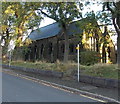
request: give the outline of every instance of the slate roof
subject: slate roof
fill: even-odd
[[[56,22],[52,24],[46,26],[33,31],[33,32],[30,33],[29,38],[32,40],[38,40],[51,37],[58,35],[61,31],[62,30],[59,24],[59,23]],[[68,35],[70,35],[77,34],[82,32],[79,27],[76,26],[76,22],[73,22],[73,24],[72,22],[67,30]]]

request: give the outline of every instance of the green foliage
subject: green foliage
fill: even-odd
[[[80,55],[81,64],[84,65],[91,65],[99,62],[100,56],[99,58],[99,53],[94,51],[83,51],[85,52],[81,52]]]
[[[106,25],[110,25],[113,24],[114,26],[113,20],[114,22],[115,17],[117,20],[118,22],[119,21],[120,11],[120,1],[118,2],[104,2],[103,5],[103,10],[97,13],[99,14],[97,15],[99,20],[103,23],[108,24]],[[119,27],[119,23],[117,22],[116,25],[117,23]]]
[[[26,35],[29,29],[34,29],[34,28],[39,26],[40,24],[41,19],[42,19],[40,15],[36,13],[36,9],[40,7],[40,3],[33,2],[35,3],[29,2],[3,2],[2,5],[2,26],[0,28],[2,28],[2,40],[8,43],[9,43],[8,39],[9,40],[13,39],[16,40],[17,45],[22,43],[22,39],[24,35],[24,32]]]
[[[96,18],[102,23],[106,25],[111,25],[112,23],[112,17],[111,19],[112,16],[110,12],[106,11],[101,11],[103,12],[99,11],[97,14]]]
[[[79,25],[81,29],[83,29],[87,36],[87,37],[91,37],[91,33],[92,35],[92,36],[97,38],[98,37],[93,35],[96,34],[100,35],[101,34],[100,31],[97,21],[99,20],[97,19],[95,14],[94,11],[90,11],[92,12],[88,12],[85,14],[85,18],[84,18],[80,21],[78,23],[78,27]]]
[[[77,3],[75,2],[51,2],[49,3],[43,3],[42,6],[42,10],[41,8],[39,12],[40,12],[46,16],[53,19],[61,24],[62,26],[66,24],[66,25],[70,25],[68,24],[76,18],[80,18],[81,16],[81,12],[79,10],[81,9],[77,7]],[[46,11],[43,10],[46,9]],[[82,8],[82,5],[81,6]]]

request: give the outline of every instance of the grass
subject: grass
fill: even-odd
[[[86,67],[83,73],[87,75],[94,76],[96,76],[106,78],[118,79],[118,69],[116,64],[104,64],[100,63],[98,64],[97,64],[89,66]]]
[[[33,62],[16,61],[13,61],[12,60],[11,65],[20,66],[28,68],[42,69],[47,70],[52,70],[62,72],[64,72],[65,76],[69,76],[69,77],[75,74],[76,72],[77,74],[77,63],[73,62],[69,62],[68,64],[65,64],[59,61],[58,61],[55,63],[48,63],[44,61],[37,61],[33,63]],[[80,70],[81,74],[92,76],[100,77],[105,78],[119,79],[118,78],[118,69],[116,64],[107,64],[97,63],[99,64],[95,64],[90,66],[80,65]],[[4,62],[2,63],[6,64],[8,63]]]

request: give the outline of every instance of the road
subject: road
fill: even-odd
[[[97,101],[92,99],[76,94],[65,91],[51,87],[52,86],[47,86],[37,82],[35,82],[31,80],[29,80],[12,75],[8,74],[3,72],[2,75],[2,82],[3,80],[2,87],[2,101],[5,102],[99,102]]]

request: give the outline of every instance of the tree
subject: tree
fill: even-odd
[[[112,22],[114,26],[117,33],[117,58],[118,68],[120,68],[120,1],[118,2],[107,2],[103,3],[103,11],[110,11]],[[106,16],[106,19],[110,17],[108,16]]]
[[[69,37],[67,33],[67,29],[69,25],[74,19],[82,17],[81,16],[80,9],[82,8],[78,8],[76,2],[54,2],[54,3],[52,2],[50,3],[44,3],[42,4],[42,8],[38,9],[39,11],[37,12],[40,12],[44,15],[54,20],[59,23],[62,29],[62,31],[64,34],[65,43],[64,58],[64,62],[67,63],[68,61],[69,45]],[[82,7],[82,4],[79,5]]]
[[[36,8],[39,8],[40,7],[40,3],[26,2],[3,2],[2,5],[2,27],[1,25],[2,31],[2,38],[1,42],[5,41],[4,47],[8,47],[7,46],[9,43],[11,39],[16,41],[16,45],[20,46],[23,45],[22,39],[23,39],[25,32],[26,34],[28,30],[30,30],[34,29],[34,28],[39,26],[40,24],[41,19],[42,19],[40,15],[36,13]]]
[[[3,2],[2,5],[2,18],[3,16],[2,21],[2,33],[4,36],[5,37],[9,37],[10,34],[12,34],[12,36],[13,36],[17,35],[15,36],[19,37],[25,33],[28,29],[33,29],[34,27],[38,27],[40,24],[41,16],[38,15],[35,10],[36,8],[40,7],[40,3],[38,6],[38,3],[23,3],[17,2],[13,3],[9,2]],[[7,31],[9,30],[9,35],[7,35],[7,34],[6,30]],[[13,32],[10,33],[10,31],[11,31]]]
[[[78,22],[78,24],[83,31],[85,32],[87,39],[91,38],[91,44],[92,42],[92,37],[94,41],[95,44],[95,40],[96,40],[96,47],[95,45],[94,43],[94,48],[93,50],[95,51],[95,46],[96,48],[97,53],[99,50],[99,43],[100,45],[99,39],[101,36],[100,37],[101,33],[98,23],[97,24],[98,19],[97,19],[95,14],[94,11],[90,11],[92,12],[87,12],[85,15],[85,16],[82,20]],[[84,39],[83,40],[82,44],[86,43]],[[91,46],[92,48],[92,43]]]

